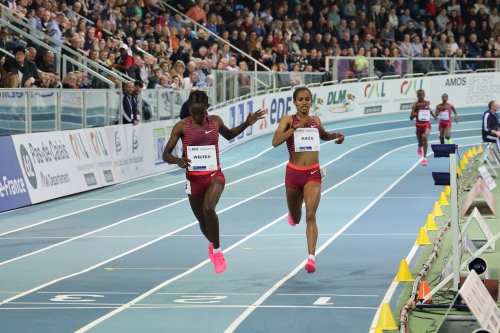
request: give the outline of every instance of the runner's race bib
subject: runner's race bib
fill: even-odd
[[[421,121],[430,121],[430,119],[431,113],[430,115],[430,110],[420,110],[418,116],[418,120]]]
[[[210,171],[217,170],[217,166],[216,149],[215,145],[209,145],[205,146],[187,146],[187,158],[191,160],[190,165],[188,168],[188,171]]]
[[[439,114],[439,116],[440,120],[445,121],[449,121],[450,117],[449,118],[449,113],[446,109],[445,111],[441,111]]]
[[[298,128],[294,133],[294,140],[295,152],[320,151],[320,144],[319,133],[317,128]]]

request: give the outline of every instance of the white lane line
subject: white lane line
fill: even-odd
[[[222,295],[220,296],[227,295],[243,295],[248,296],[246,295],[251,295],[255,296],[260,294],[257,293],[227,293],[223,292],[219,293],[210,292],[212,293],[207,293],[199,292],[201,293],[189,292],[185,292],[183,293],[179,292],[173,293],[161,292],[156,294],[161,295]]]
[[[399,283],[400,282],[395,282],[393,281],[390,286],[385,295],[375,315],[371,325],[370,328],[369,332],[375,332],[371,328],[376,326],[379,318],[381,307],[383,303],[389,303]],[[406,258],[407,263],[410,264],[415,254],[419,248],[419,246],[415,245],[411,248],[411,249],[407,257]],[[462,145],[463,147],[474,146],[473,144],[465,144],[467,145]]]
[[[0,237],[9,234],[34,227],[43,224],[62,218],[80,213],[121,201],[122,200],[133,197],[143,194],[158,190],[159,189],[175,185],[180,184],[185,182],[185,180],[178,182],[174,183],[157,188],[146,191],[109,202],[105,203],[95,206],[87,208],[82,210],[46,220],[30,225],[3,233],[0,233]],[[414,135],[406,135],[408,136],[403,136],[372,141],[370,141],[364,144],[360,145],[345,152],[335,159],[331,160],[326,164],[321,167],[325,167],[332,163],[337,161],[348,154],[356,150],[371,144],[403,138],[414,137]],[[251,175],[226,185],[227,187],[231,184],[257,176],[264,173],[278,168],[287,164],[289,162],[287,161],[276,166],[260,172]],[[469,129],[455,130],[454,133],[459,132],[472,130],[477,128],[473,128]],[[369,133],[365,133],[351,136],[349,137],[354,137],[369,134],[378,133],[376,132]],[[322,145],[326,145],[335,141],[328,141],[321,144]],[[379,131],[382,132],[387,132],[385,131]],[[467,122],[461,123],[463,124]]]
[[[119,221],[91,231],[84,234],[79,235],[66,240],[40,249],[11,259],[0,262],[0,266],[4,265],[11,262],[22,259],[35,254],[40,253],[45,251],[70,242],[99,232],[116,226],[137,218],[153,213],[172,206],[185,201],[189,201],[187,197],[182,199],[142,213]],[[277,166],[269,168],[257,173],[255,173],[249,176],[241,178],[225,185],[227,186],[231,186],[245,180],[267,172],[282,166],[288,162],[286,162]],[[17,231],[27,229],[34,226],[44,223],[48,222],[54,219],[50,219],[33,225],[17,229],[12,231],[1,233],[0,237],[13,233]],[[240,202],[245,202],[253,198],[254,197],[247,198]],[[110,203],[106,203],[101,205],[102,206],[109,204]],[[261,194],[267,193],[269,191],[265,191]],[[65,215],[67,216],[72,215],[73,213]],[[283,183],[279,185],[278,186],[283,185]],[[179,182],[184,183],[185,181]]]
[[[37,294],[95,294],[93,295],[98,294],[96,295],[103,294],[115,294],[119,295],[136,294],[140,294],[137,292],[108,292],[98,291],[90,292],[74,291],[68,292],[70,291],[59,291],[57,292],[37,292]]]
[[[304,261],[267,291],[256,301],[231,323],[224,333],[231,333],[258,307],[281,286],[302,269],[306,261]],[[379,199],[375,199],[345,225],[333,236],[329,239],[316,251],[316,256],[320,253],[344,231],[355,222],[363,215],[374,205],[379,201]],[[408,170],[385,190],[379,197],[380,198],[387,193],[411,172],[416,167],[422,162],[418,161]]]
[[[118,236],[109,235],[105,236],[88,236],[83,238],[89,239],[94,238],[155,238],[163,235],[158,234],[156,235],[140,235]],[[38,237],[4,237],[0,238],[0,240],[16,240],[39,239],[69,239],[73,237],[69,236],[66,237],[62,236],[56,236],[52,237],[48,236],[42,236]],[[393,233],[361,234],[348,234],[346,233],[341,236],[414,236],[418,234]],[[305,235],[297,233],[298,234],[266,234],[256,235],[256,237],[269,237],[292,236],[298,236],[302,237]],[[173,235],[170,237],[204,237],[203,235],[193,234],[181,234],[177,235]],[[246,237],[248,234],[224,234],[219,237]],[[332,236],[332,233],[320,233],[319,236]]]
[[[141,245],[135,248],[120,254],[116,256],[89,267],[78,272],[67,275],[53,280],[33,288],[20,294],[14,296],[10,298],[0,301],[0,305],[8,303],[14,300],[34,292],[58,282],[78,275],[82,274],[120,258],[137,251],[172,235],[188,228],[197,224],[199,222],[197,221],[191,223],[148,242]],[[252,200],[252,198],[242,201],[218,211],[217,213],[220,214],[231,209],[240,205],[248,201]],[[259,196],[275,189],[283,186],[283,183],[280,184],[255,195],[255,197]],[[209,260],[206,260],[207,263]]]
[[[282,296],[322,296],[341,297],[379,297],[379,295],[357,295],[337,294],[292,294],[282,293],[278,293],[275,295]]]
[[[406,116],[406,119],[394,120],[390,121],[378,122],[363,124],[337,128],[325,129],[327,131],[336,131],[345,129],[356,128],[361,128],[365,126],[377,125],[382,124],[393,123],[404,122],[408,122],[409,120]],[[471,113],[461,114],[461,116],[477,115],[480,116],[483,114],[480,112],[476,113]],[[401,112],[401,115],[407,115],[407,111],[403,112]]]
[[[161,198],[155,197],[157,198],[140,198],[126,199],[126,201],[150,201],[179,200],[184,198],[179,197],[175,198],[173,197],[165,198]],[[330,196],[326,196],[321,199],[372,199],[376,197],[348,197]],[[435,197],[385,197],[382,199],[435,199]],[[113,199],[62,199],[60,200],[75,201],[100,201],[115,200]],[[257,200],[262,200],[277,199],[281,200],[287,198],[284,196],[278,196],[276,197],[265,197],[255,199]],[[220,200],[239,200],[246,199],[243,197],[233,197],[227,198],[221,197]]]
[[[91,328],[108,319],[152,294],[169,284],[186,276],[194,272],[206,264],[210,262],[210,260],[206,260],[190,269],[166,281],[144,293],[123,306],[97,319],[78,330],[76,333],[85,332]],[[391,151],[383,155],[376,160],[345,179],[324,191],[322,194],[327,192],[337,187],[360,174],[393,152],[414,145],[411,144],[391,150]],[[285,218],[289,214],[284,214],[284,215],[273,221],[227,248],[224,252],[226,253],[237,247],[251,238],[265,230]],[[350,225],[356,220],[352,220],[330,239],[332,241]],[[372,206],[367,206],[363,212],[357,215],[356,219],[371,207]],[[382,197],[391,189],[389,188],[379,196]],[[320,248],[319,252],[326,247],[330,243],[325,243],[325,246]],[[371,205],[375,204],[376,201],[372,201]],[[303,268],[300,265],[296,270]],[[418,161],[413,168],[421,162]],[[394,183],[391,188],[398,183]]]
[[[8,311],[15,310],[70,310],[68,309],[76,310],[99,309],[116,309],[118,306],[91,306],[87,307],[81,306],[54,306],[50,307],[0,307],[0,310]],[[134,306],[129,309],[157,309],[186,308],[245,308],[249,305],[188,305],[190,306],[176,305],[169,306],[161,305],[150,305],[146,306]],[[308,309],[306,308],[323,309],[336,309],[369,310],[375,310],[377,307],[360,307],[338,306],[297,306],[275,305],[269,305],[267,306],[260,306],[263,308],[301,308]]]
[[[261,306],[264,301],[273,293],[300,270],[301,270],[306,262],[306,260],[296,267],[293,271],[279,281],[262,296],[241,314],[223,333],[232,333],[256,308]],[[416,163],[394,182],[375,199],[344,226],[333,236],[329,239],[316,251],[316,256],[320,253],[349,227],[361,217],[387,193],[393,188],[421,163],[420,160]],[[406,145],[393,150],[394,151],[413,146],[414,144]],[[393,151],[391,151],[382,156],[387,155]],[[332,189],[329,189],[324,192],[328,192]],[[475,136],[468,138],[477,138]],[[467,137],[459,139],[468,139]],[[432,156],[431,152],[428,156]]]

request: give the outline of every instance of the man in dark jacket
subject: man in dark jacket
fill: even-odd
[[[498,144],[496,148],[500,150],[500,144],[499,137],[500,139],[499,122],[497,113],[499,106],[498,101],[490,101],[488,105],[488,110],[483,114],[482,123],[482,138],[484,142],[490,142]]]
[[[4,68],[7,72],[10,72],[19,75],[20,87],[23,88],[28,88],[40,85],[41,81],[40,76],[39,78],[38,70],[34,62],[30,61],[26,59],[26,52],[25,48],[21,46],[17,46],[13,51],[14,57],[15,55],[15,60],[9,61],[5,63]]]

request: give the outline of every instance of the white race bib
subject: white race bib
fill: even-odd
[[[317,128],[298,128],[294,133],[294,140],[295,152],[320,151],[320,144],[319,133]]]
[[[430,110],[420,110],[418,114],[418,120],[421,121],[430,121]]]
[[[210,171],[217,170],[217,164],[216,149],[215,145],[209,145],[205,146],[187,146],[187,158],[191,160],[190,165],[188,168],[188,171]]]
[[[448,121],[449,119],[449,112],[446,110],[439,112],[439,116],[440,120],[444,121]]]

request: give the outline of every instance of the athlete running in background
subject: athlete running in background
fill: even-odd
[[[186,190],[192,210],[198,221],[202,232],[209,242],[208,253],[210,260],[214,263],[215,273],[220,274],[226,269],[226,265],[219,241],[219,220],[215,209],[225,185],[225,177],[221,170],[219,160],[219,134],[228,140],[233,139],[258,120],[264,118],[265,111],[260,110],[249,114],[244,123],[230,130],[225,125],[220,117],[206,114],[209,106],[207,93],[200,91],[192,91],[188,100],[190,116],[178,122],[174,127],[163,154],[163,160],[168,163],[177,165],[182,168],[186,168]],[[180,138],[183,142],[183,158],[178,158],[171,154]]]
[[[444,144],[444,138],[446,138],[448,144],[452,144],[451,135],[451,129],[452,125],[451,116],[451,111],[453,111],[455,116],[455,122],[458,124],[457,112],[453,105],[448,103],[448,94],[442,94],[442,103],[436,107],[436,115],[440,120],[438,130],[439,128],[439,136],[441,144]]]
[[[432,111],[430,107],[430,102],[424,100],[425,96],[425,92],[422,90],[418,90],[417,95],[418,101],[413,105],[410,117],[410,120],[417,118],[416,123],[416,134],[418,142],[418,155],[422,155],[422,147],[423,149],[423,156],[422,165],[427,167],[427,161],[426,159],[428,147],[428,137],[430,133],[431,129],[430,117],[437,118]]]
[[[326,141],[333,140],[340,145],[344,140],[343,133],[329,133],[325,131],[318,116],[310,117],[309,113],[312,102],[312,94],[308,88],[299,88],[294,91],[293,96],[294,103],[297,109],[297,113],[291,116],[287,115],[281,119],[272,141],[272,146],[277,147],[286,141],[290,156],[286,171],[285,181],[287,202],[289,212],[288,219],[289,225],[294,226],[300,222],[303,201],[306,207],[306,233],[309,256],[305,268],[308,273],[316,272],[315,255],[318,232],[316,221],[316,212],[321,198],[321,182],[324,175],[324,169],[320,170],[319,159],[320,139]]]

